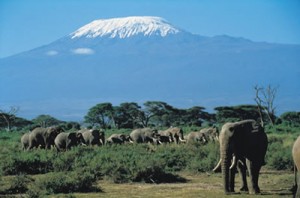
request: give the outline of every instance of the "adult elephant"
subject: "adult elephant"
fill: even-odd
[[[191,132],[185,136],[186,143],[198,142],[203,143],[204,143],[204,144],[208,142],[208,140],[204,133],[202,133],[199,131],[193,131],[195,132]]]
[[[207,127],[209,128],[204,128],[200,130],[200,133],[204,134],[205,137],[207,141],[211,141],[213,142],[218,141],[219,137],[219,135],[218,128],[214,127]]]
[[[182,129],[178,127],[171,127],[168,129],[163,131],[159,131],[158,133],[163,136],[169,136],[171,138],[172,142],[174,142],[178,144],[180,142],[185,142]]]
[[[22,149],[24,150],[28,149],[29,145],[29,133],[26,133],[22,135],[21,139]]]
[[[132,144],[132,141],[129,135],[121,134],[112,134],[108,139],[107,137],[106,144],[123,144],[127,142],[131,142]]]
[[[225,193],[228,194],[234,192],[234,182],[236,170],[237,165],[238,165],[242,180],[243,184],[240,190],[243,191],[248,191],[248,187],[246,177],[246,169],[248,166],[248,169],[251,181],[251,191],[256,194],[260,193],[260,189],[258,185],[259,173],[260,169],[265,163],[264,158],[267,150],[268,142],[267,136],[264,131],[264,129],[253,120],[245,120],[240,122],[228,123],[224,124],[222,128],[219,136],[220,148],[220,154],[221,158],[218,165],[222,165],[221,166],[224,188]]]
[[[300,176],[298,170],[300,170],[300,136],[299,136],[294,143],[292,150],[292,154],[295,167],[295,187],[297,188],[296,192],[295,197],[300,197],[300,186],[299,188]]]
[[[167,136],[158,134],[155,134],[155,138],[157,139],[159,145],[160,144],[167,143],[171,143],[172,141],[172,136],[171,135]]]
[[[131,138],[133,142],[138,143],[150,143],[159,144],[158,140],[155,137],[156,133],[157,135],[157,130],[149,128],[139,128],[141,129],[136,129],[131,132],[130,134],[130,138]]]
[[[76,146],[84,142],[83,135],[80,133],[70,132],[72,133],[61,132],[63,133],[58,134],[55,139],[55,146],[58,151],[69,150],[71,147]]]
[[[84,139],[84,143],[87,145],[92,145],[92,146],[96,145],[100,146],[105,144],[105,134],[104,132],[97,129],[83,129],[77,132],[80,133],[81,133]]]
[[[38,148],[39,146],[42,148],[50,149],[52,145],[53,147],[54,145],[54,141],[56,137],[62,130],[60,127],[51,127],[45,128],[40,127],[33,129],[29,134],[29,144],[27,150],[29,150],[33,148]]]

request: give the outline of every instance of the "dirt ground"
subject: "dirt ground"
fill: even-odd
[[[292,197],[292,193],[290,190],[294,182],[294,174],[290,171],[272,171],[262,170],[259,183],[261,190],[261,195],[252,195],[245,193],[239,193],[239,189],[241,184],[239,176],[236,174],[236,188],[237,194],[226,196],[223,191],[222,178],[220,173],[204,173],[192,175],[191,174],[181,173],[180,175],[188,180],[186,183],[162,184],[149,184],[141,183],[119,184],[114,184],[107,181],[100,181],[99,185],[103,191],[102,193],[74,194],[77,197],[99,197],[112,198],[116,197],[121,198],[151,198],[156,197],[171,198],[182,197],[186,198],[203,197],[268,197],[272,198],[281,197]],[[249,183],[249,177],[248,179],[248,185]],[[65,195],[59,195],[63,197]]]

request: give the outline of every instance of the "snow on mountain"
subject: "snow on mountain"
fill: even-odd
[[[112,19],[96,20],[80,28],[74,32],[70,34],[72,39],[83,37],[90,38],[102,37],[117,38],[126,38],[140,34],[146,36],[150,36],[154,35],[164,37],[170,34],[176,34],[182,31],[175,27],[170,24],[164,19],[159,17],[145,16],[142,17],[136,16],[133,17],[113,18]]]

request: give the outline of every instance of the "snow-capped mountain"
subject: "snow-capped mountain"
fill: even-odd
[[[300,46],[257,42],[253,42],[247,39],[224,36],[206,37],[192,34],[167,22],[163,19],[158,17],[128,17],[111,19],[96,20],[49,44],[11,57],[0,59],[0,107],[20,106],[20,116],[32,118],[40,114],[49,114],[64,120],[80,120],[94,104],[105,102],[111,102],[117,105],[122,102],[135,102],[142,103],[151,100],[157,100],[164,101],[176,107],[204,106],[210,110],[217,106],[248,104],[254,104],[254,85],[262,86],[271,85],[279,87],[276,103],[278,112],[293,110],[299,111],[300,89]]]
[[[159,17],[153,17],[147,16],[145,17],[133,17],[117,18],[100,20],[96,20],[80,28],[74,32],[70,35],[72,39],[83,37],[88,38],[102,37],[117,38],[126,38],[138,35],[149,36],[160,36],[164,37],[169,34],[176,34],[181,31],[170,24],[165,20]]]

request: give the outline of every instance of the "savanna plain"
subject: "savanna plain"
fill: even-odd
[[[293,143],[299,134],[299,127],[276,126],[266,129],[269,143],[266,158],[266,164],[261,171],[259,183],[261,190],[261,195],[252,195],[245,193],[239,193],[241,182],[237,172],[236,177],[236,194],[230,195],[224,195],[221,173],[216,173],[212,171],[219,159],[219,142],[210,142],[204,145],[199,143],[187,144],[165,144],[161,145],[145,144],[105,145],[98,147],[78,146],[64,152],[58,152],[54,149],[47,150],[43,149],[34,149],[30,151],[23,151],[21,147],[20,138],[25,131],[1,132],[0,137],[0,169],[0,196],[5,197],[118,197],[227,197],[292,197],[291,189],[294,184],[293,162],[291,152]],[[105,131],[107,138],[110,134],[117,133],[129,134],[132,130],[123,130],[111,129]],[[187,127],[182,129],[186,133],[192,129]]]

